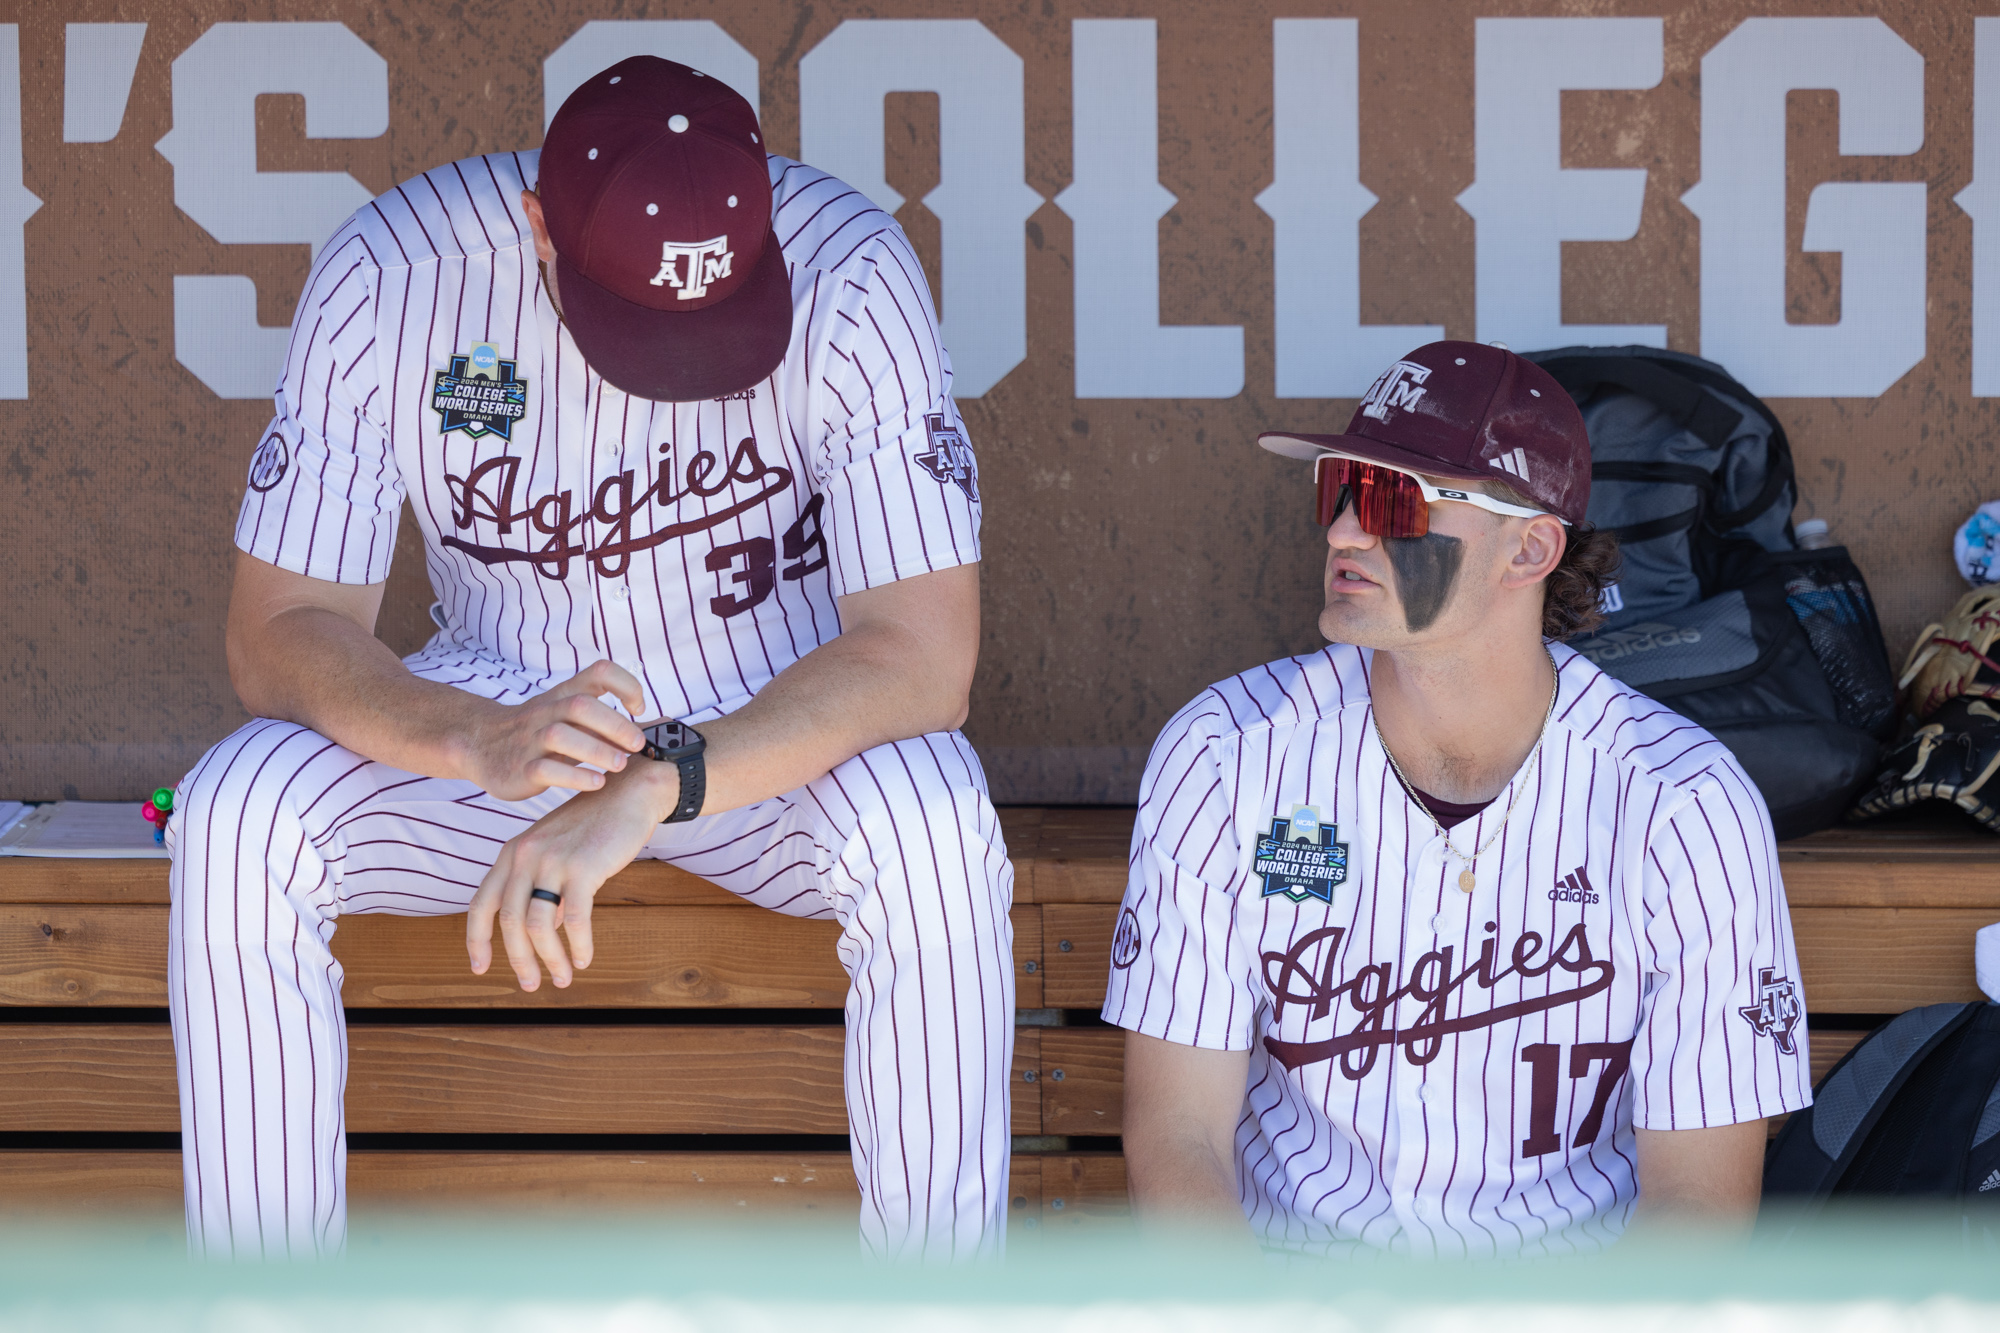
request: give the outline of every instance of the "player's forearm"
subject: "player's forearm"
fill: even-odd
[[[958,726],[965,715],[971,668],[938,661],[919,640],[893,625],[869,625],[850,629],[796,661],[761,690],[745,708],[700,726],[707,740],[705,813],[717,813],[767,799],[819,778],[839,764],[875,746]]]
[[[789,665],[737,712],[699,725],[707,740],[705,813],[718,813],[796,789],[873,747],[959,726],[965,718],[979,644],[979,572],[976,563],[930,572],[840,597],[841,633]],[[670,812],[678,781],[664,784]]]
[[[231,623],[228,639],[229,666],[238,697],[254,715],[297,722],[368,758],[429,776],[468,778],[468,739],[483,720],[482,713],[499,707],[458,689],[416,678],[388,647],[348,617],[320,607],[293,607],[251,624]]]

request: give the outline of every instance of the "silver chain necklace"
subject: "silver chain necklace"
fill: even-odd
[[[1403,772],[1381,731],[1376,711],[1372,707],[1369,715],[1379,743],[1406,792],[1436,827],[1448,852],[1464,864],[1457,881],[1461,891],[1470,895],[1477,883],[1474,867],[1477,858],[1493,846],[1526,789],[1526,784],[1523,780],[1530,766],[1536,762],[1559,694],[1560,682],[1559,668],[1545,645],[1554,677],[1550,699],[1542,728],[1530,753],[1518,769],[1513,781],[1517,786],[1514,796],[1484,845],[1477,847],[1469,856],[1457,849],[1450,831],[1445,828],[1420,795],[1416,787]]]

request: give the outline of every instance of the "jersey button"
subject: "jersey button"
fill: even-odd
[[[1434,1104],[1442,1098],[1442,1093],[1438,1086],[1426,1081],[1420,1085],[1418,1092],[1419,1099],[1427,1105]]]
[[[1430,919],[1429,924],[1434,933],[1442,934],[1450,928],[1451,923],[1444,913],[1434,914]]]
[[[631,593],[630,585],[622,581],[613,585],[611,592],[613,597],[621,601],[629,600]]]

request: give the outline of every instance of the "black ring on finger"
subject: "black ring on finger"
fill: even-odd
[[[531,900],[540,900],[559,905],[562,899],[560,894],[541,888],[533,888],[529,896]]]

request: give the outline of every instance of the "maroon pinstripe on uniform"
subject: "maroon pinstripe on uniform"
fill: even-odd
[[[839,633],[837,596],[979,559],[979,494],[922,270],[895,222],[832,176],[772,157],[773,224],[791,275],[795,315],[788,354],[767,379],[723,400],[670,404],[626,396],[587,367],[544,291],[518,194],[535,180],[535,153],[468,158],[406,182],[356,214],[325,247],[297,313],[273,421],[256,453],[235,536],[246,553],[307,577],[360,585],[386,578],[404,500],[422,529],[439,633],[407,663],[416,674],[511,704],[610,657],[642,681],[647,712],[698,721],[734,711],[788,665]],[[208,1253],[310,1253],[337,1246],[344,1234],[344,1023],[329,939],[342,912],[459,913],[503,844],[567,795],[514,803],[368,761],[301,727],[259,719],[216,746],[182,784],[168,838],[173,849],[172,997],[192,1243]],[[777,912],[838,918],[848,973],[846,1086],[867,1243],[881,1254],[961,1255],[996,1249],[1004,1233],[1013,1006],[1009,863],[976,759],[954,732],[873,748],[796,791],[752,807],[662,828],[649,849]]]
[[[1746,1019],[1769,984],[1796,987],[1797,965],[1767,812],[1735,760],[1715,738],[1560,646],[1558,702],[1539,756],[1513,780],[1528,787],[1466,894],[1435,828],[1397,783],[1370,722],[1367,651],[1341,645],[1254,669],[1206,690],[1171,720],[1154,748],[1143,785],[1125,908],[1134,921],[1138,957],[1112,972],[1103,1016],[1130,1030],[1191,1046],[1250,1051],[1249,1083],[1237,1137],[1240,1195],[1253,1228],[1273,1247],[1321,1255],[1370,1248],[1439,1256],[1558,1254],[1600,1248],[1621,1233],[1637,1196],[1633,1130],[1709,1128],[1796,1110],[1811,1101],[1804,1025],[1779,1033]],[[1513,784],[1459,835],[1459,847],[1480,847],[1518,789]],[[1258,868],[1298,864],[1309,869],[1273,875]]]

